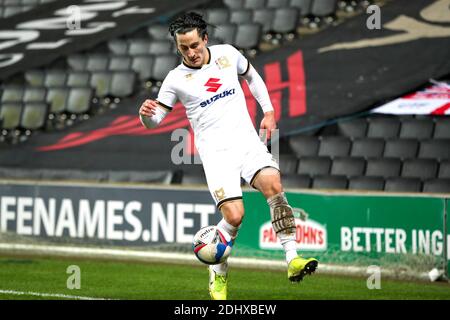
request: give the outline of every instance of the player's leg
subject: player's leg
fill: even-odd
[[[224,218],[217,224],[229,233],[233,241],[235,240],[244,215],[244,207],[241,199],[236,199],[234,200],[226,201],[219,208]],[[215,265],[209,266],[210,281],[209,282],[209,289],[210,295],[213,300],[227,300],[228,265],[228,261]]]
[[[241,225],[244,214],[244,207],[242,199],[234,199],[236,200],[225,201],[219,208],[223,217],[221,221],[217,225],[225,230],[231,237],[233,244],[237,236],[239,229]],[[213,270],[218,273],[222,274],[226,274],[228,270],[228,265],[227,261],[220,264],[213,265]]]
[[[264,168],[257,173],[253,180],[252,186],[262,192],[265,197],[270,208],[271,219],[273,228],[280,240],[286,254],[286,259],[288,266],[288,278],[293,282],[297,282],[303,279],[304,275],[313,273],[317,267],[318,261],[314,258],[304,259],[297,254],[296,245],[296,231],[295,220],[292,208],[289,204],[283,190],[280,175],[278,170],[274,168]]]
[[[247,155],[246,160],[242,169],[242,177],[253,187],[262,192],[265,197],[270,208],[270,212],[273,228],[281,242],[286,254],[286,259],[288,266],[288,276],[289,280],[296,282],[300,281],[305,274],[309,274],[315,271],[318,263],[315,258],[305,259],[297,255],[296,246],[296,226],[292,208],[289,204],[283,191],[283,187],[281,181],[278,163],[268,151],[266,146],[259,141],[251,145]]]
[[[229,233],[233,241],[236,237],[244,214],[242,199],[242,191],[240,185],[240,178],[239,169],[230,162],[224,163],[223,159],[230,158],[222,155],[218,155],[218,159],[210,159],[215,161],[203,161],[206,176],[209,190],[218,208],[221,212],[223,217],[217,225]],[[225,300],[227,296],[228,265],[226,261],[220,264],[209,266],[209,289],[210,295],[213,300]]]

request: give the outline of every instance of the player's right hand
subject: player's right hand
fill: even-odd
[[[139,114],[143,116],[152,117],[154,114],[155,116],[156,111],[155,111],[158,106],[158,102],[155,100],[146,99],[141,105],[139,110]]]

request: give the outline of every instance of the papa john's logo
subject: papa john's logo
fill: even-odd
[[[327,249],[327,232],[326,227],[313,220],[309,219],[309,218],[305,221],[295,217],[297,250],[310,250],[323,251]],[[259,245],[261,249],[270,249],[274,250],[283,249],[281,243],[272,227],[271,221],[268,221],[261,226],[259,232]]]
[[[217,92],[218,90],[222,85],[223,84],[217,83],[221,80],[217,78],[211,78],[205,83],[204,87],[205,86],[209,88],[205,91],[213,92]]]

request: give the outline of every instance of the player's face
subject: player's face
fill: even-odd
[[[192,67],[200,67],[207,63],[209,54],[206,46],[208,39],[206,34],[203,40],[199,35],[197,28],[184,34],[177,34],[177,47],[180,53],[181,53],[186,64]]]

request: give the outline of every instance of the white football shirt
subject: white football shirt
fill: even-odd
[[[170,72],[165,79],[160,89],[157,100],[171,109],[178,100],[184,105],[189,120],[194,131],[196,147],[200,154],[214,151],[248,147],[249,143],[261,143],[249,115],[244,94],[240,84],[238,75],[246,74],[250,65],[247,59],[233,46],[225,44],[226,45],[215,45],[208,48],[211,60],[200,68],[194,68],[187,66],[182,63]]]

